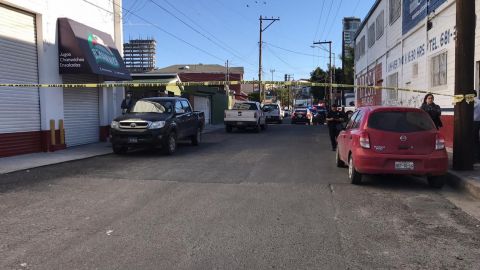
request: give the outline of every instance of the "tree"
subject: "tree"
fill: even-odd
[[[325,83],[329,82],[329,76],[328,72],[319,67],[316,67],[318,68],[311,72],[311,77],[310,81],[313,82],[321,83]],[[316,101],[323,100],[325,99],[326,87],[313,86],[315,87],[311,87],[311,93],[313,97]]]
[[[347,45],[346,50],[347,51],[346,55],[342,55],[340,56],[343,63],[343,72],[342,70],[343,78],[343,83],[346,84],[353,84],[354,82],[354,48],[348,47]]]
[[[260,102],[260,93],[258,92],[253,92],[248,94],[248,99],[251,101],[255,101]]]

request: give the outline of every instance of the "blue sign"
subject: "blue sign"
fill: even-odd
[[[402,31],[404,35],[414,27],[427,16],[427,0],[403,0],[403,18]]]
[[[431,13],[442,4],[448,0],[403,0],[403,15],[402,32],[404,35],[417,25]]]

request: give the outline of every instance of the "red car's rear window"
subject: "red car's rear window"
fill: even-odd
[[[381,112],[375,112],[370,115],[368,121],[368,127],[374,129],[385,131],[405,133],[427,131],[435,129],[433,122],[430,118],[428,114],[422,112],[402,111],[383,111]]]

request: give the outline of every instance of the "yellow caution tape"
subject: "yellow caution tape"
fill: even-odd
[[[468,105],[469,104],[473,102],[475,102],[475,99],[476,95],[474,94],[467,94],[466,96],[465,94],[465,99]]]
[[[0,87],[35,88],[98,88],[127,87],[133,88],[152,87],[185,86],[215,86],[238,85],[252,84],[257,85],[261,84],[262,86],[269,85],[281,86],[308,87],[323,87],[359,89],[387,90],[402,91],[417,93],[431,93],[431,91],[419,89],[392,87],[360,85],[348,84],[336,84],[312,82],[282,81],[208,81],[206,82],[171,82],[167,83],[159,82],[145,82],[137,83],[125,82],[103,83],[68,84],[24,84],[6,83],[0,84]],[[453,95],[434,93],[436,95],[455,97]],[[468,95],[467,100],[471,102],[472,98]]]

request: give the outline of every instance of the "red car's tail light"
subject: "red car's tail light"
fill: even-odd
[[[445,140],[443,136],[439,134],[437,134],[436,137],[435,146],[435,150],[441,150],[445,149]]]
[[[370,149],[370,141],[369,136],[367,132],[363,132],[360,136],[359,142],[361,147],[363,148]]]

